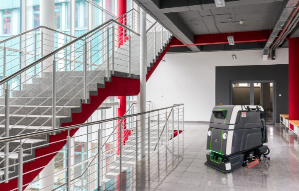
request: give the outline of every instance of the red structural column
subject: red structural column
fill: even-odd
[[[126,96],[118,96],[118,98],[120,101],[120,107],[118,109],[118,117],[119,117],[123,116],[126,112]],[[118,147],[118,152],[119,154],[120,144],[120,134],[121,128],[123,129],[122,133],[122,137],[124,137],[124,135],[126,127],[124,124],[126,124],[126,120],[124,119],[121,124],[117,127],[117,141],[118,139],[117,144],[118,142],[117,149]],[[122,120],[117,121],[119,122]]]
[[[127,10],[126,4],[127,4],[126,0],[118,0],[118,17],[119,17],[125,14]],[[122,28],[124,27],[119,26],[118,29],[118,46],[121,47],[119,46],[123,45],[125,39],[123,38],[127,35],[125,35],[126,31]],[[120,18],[119,18],[118,22],[124,25],[126,25],[126,15],[124,16]]]
[[[299,74],[298,76],[299,70],[299,38],[292,38],[290,39],[289,40],[289,120],[299,120],[299,113],[298,109],[299,105]],[[292,124],[290,129],[294,129]]]

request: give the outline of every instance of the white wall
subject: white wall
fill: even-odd
[[[288,64],[288,49],[278,49],[276,52],[276,60],[272,61],[268,61],[262,60],[262,50],[236,51],[237,60],[232,59],[232,53],[227,51],[217,52],[188,53],[166,54],[164,58],[165,62],[161,62],[147,83],[147,100],[152,102],[152,108],[155,109],[181,103],[185,103],[185,121],[209,121],[212,110],[215,104],[215,66],[229,66],[254,65]]]

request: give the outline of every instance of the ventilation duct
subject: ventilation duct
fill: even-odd
[[[298,5],[299,0],[289,0],[274,28],[264,48],[263,58],[264,60],[268,59],[272,59],[271,56],[272,52],[274,52],[277,47],[281,44],[287,35],[288,35],[298,22],[298,17],[299,15],[297,13],[298,9],[297,5]]]

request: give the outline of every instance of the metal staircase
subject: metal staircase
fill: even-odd
[[[103,100],[96,103],[92,102],[92,97],[98,96],[120,78],[127,80],[124,86],[128,85],[131,80],[139,79],[139,45],[140,41],[137,29],[138,13],[135,9],[118,18],[118,21],[125,19],[127,25],[123,25],[115,20],[110,20],[77,38],[66,35],[62,40],[54,35],[55,31],[42,33],[41,27],[29,32],[35,44],[33,50],[21,54],[20,58],[23,62],[17,66],[13,64],[10,68],[4,60],[2,76],[5,76],[0,82],[1,87],[0,110],[0,137],[12,137],[40,132],[46,130],[51,130],[72,124],[76,124],[78,114],[90,115],[93,111],[85,112],[87,107],[97,108]],[[24,139],[12,141],[8,143],[0,143],[0,189],[4,188],[1,184],[13,182],[18,178],[23,169],[19,167],[19,152],[22,147],[24,164],[35,162],[37,149],[46,149],[51,145],[50,136],[62,136],[59,132],[53,135],[45,134]],[[147,39],[148,43],[147,65],[149,72],[164,51],[172,37],[169,31],[158,23],[148,23]],[[54,45],[55,38],[64,44],[56,43],[51,52],[45,54],[45,50],[36,51],[43,48],[46,34],[48,41],[51,37]],[[131,136],[124,147],[126,152],[130,152]],[[6,75],[13,68],[20,68],[16,72]],[[4,58],[10,49],[4,46]],[[27,186],[31,178],[22,183]],[[34,55],[29,59],[23,58],[29,55]],[[123,44],[119,44],[119,39],[124,40]],[[25,38],[18,35],[20,39]]]

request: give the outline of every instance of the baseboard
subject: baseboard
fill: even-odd
[[[207,121],[185,121],[185,123],[193,123],[191,124],[195,123],[193,124],[200,123],[203,124],[201,123],[208,124],[211,122]]]

